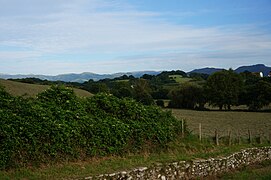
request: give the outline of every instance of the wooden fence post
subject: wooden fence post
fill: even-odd
[[[184,120],[182,118],[182,137],[184,137]]]
[[[216,128],[215,133],[215,137],[216,145],[219,145],[219,141],[218,132]]]
[[[202,130],[201,123],[199,123],[199,137],[200,143],[202,140]]]
[[[262,139],[263,141],[262,137],[262,133],[260,129],[259,131],[259,143],[262,144]]]
[[[249,129],[248,132],[248,140],[251,145],[252,142],[251,135],[251,131]]]
[[[228,145],[231,145],[231,130],[228,130]]]
[[[237,134],[238,138],[238,142],[239,146],[241,143],[241,139],[239,129],[237,133],[239,134]]]

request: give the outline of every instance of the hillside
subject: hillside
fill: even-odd
[[[235,72],[240,73],[245,71],[254,72],[263,72],[264,77],[265,76],[269,76],[268,75],[271,70],[271,67],[268,67],[263,64],[255,64],[257,65],[246,66],[242,66],[236,69]]]
[[[218,68],[211,68],[207,67],[207,68],[196,69],[189,72],[187,73],[189,74],[193,73],[208,74],[209,75],[215,72],[223,70],[224,69]]]
[[[51,86],[46,85],[42,85],[30,84],[18,82],[7,80],[0,79],[0,85],[4,86],[7,91],[11,94],[15,96],[20,96],[24,95],[28,97],[32,97],[36,96],[39,93],[49,88]],[[84,90],[73,88],[77,96],[82,97],[88,97],[92,96],[92,94]]]
[[[135,72],[128,72],[109,74],[98,74],[87,72],[82,73],[78,74],[74,73],[65,74],[55,75],[57,76],[41,75],[36,75],[32,74],[26,75],[19,74],[15,75],[3,74],[0,73],[0,78],[5,79],[14,79],[33,78],[38,78],[42,80],[56,81],[73,82],[77,82],[81,83],[87,81],[91,79],[95,81],[97,81],[103,79],[111,79],[125,75],[129,76],[131,75],[138,78],[145,74],[154,75],[156,75],[160,73],[161,72],[153,71],[137,71]]]
[[[263,64],[255,64],[257,65],[241,66],[234,70],[235,72],[239,73],[247,71],[252,72],[263,72],[264,76],[267,76],[271,70],[271,67],[266,66]],[[198,73],[207,74],[209,75],[215,72],[223,70],[224,69],[218,68],[212,68],[206,67],[208,68],[202,68],[193,70],[187,73],[189,74],[194,73]]]

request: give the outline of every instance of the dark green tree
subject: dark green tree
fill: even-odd
[[[203,87],[196,84],[193,84],[188,83],[184,84],[177,89],[171,91],[169,95],[171,100],[169,104],[169,107],[178,108],[182,108],[191,109],[200,108],[200,109],[204,108],[205,100]]]
[[[213,105],[218,106],[221,111],[223,107],[224,107],[230,110],[232,105],[237,105],[238,103],[238,97],[243,87],[243,84],[241,76],[233,71],[232,69],[228,70],[225,70],[217,72],[216,72],[208,77],[207,81],[206,86],[207,97],[210,104]]]
[[[245,88],[245,92],[243,96],[245,98],[245,102],[247,106],[248,106],[250,110],[258,110],[265,106],[269,105],[271,102],[271,83],[268,82],[263,80],[259,80],[258,82],[251,84],[247,85]]]
[[[147,80],[143,79],[138,79],[134,81],[134,85],[132,85],[132,86],[134,90],[134,98],[138,101],[146,105],[149,105],[154,104],[154,101],[151,95],[151,89]]]

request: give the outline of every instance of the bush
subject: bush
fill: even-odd
[[[157,100],[156,102],[157,106],[162,107],[166,107],[164,105],[164,101],[162,100]]]
[[[19,166],[23,166],[35,163],[35,164],[81,158],[88,156],[102,156],[112,154],[121,154],[128,151],[139,151],[144,148],[165,147],[167,143],[174,140],[180,132],[181,128],[181,124],[172,116],[170,112],[164,112],[160,108],[153,106],[145,106],[131,99],[119,99],[111,95],[103,94],[99,94],[87,99],[79,99],[71,89],[59,86],[53,86],[52,88],[38,95],[37,99],[24,99],[20,97],[10,97],[2,88],[0,94],[0,101],[1,105],[0,114],[0,168],[3,169]]]

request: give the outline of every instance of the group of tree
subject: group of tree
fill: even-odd
[[[220,111],[224,108],[230,110],[232,106],[245,105],[251,110],[258,110],[265,106],[269,105],[271,102],[271,77],[264,77],[264,78],[256,76],[252,73],[246,72],[239,74],[230,69],[216,72],[209,76],[204,84],[200,85],[191,83],[184,84],[170,92],[170,98],[171,100],[169,106],[176,108],[184,108],[193,109],[197,108],[202,109],[204,108],[204,104],[208,103],[209,105],[219,107]]]
[[[253,73],[247,71],[239,74],[234,72],[232,69],[216,72],[210,75],[197,73],[192,73],[188,75],[184,72],[179,70],[175,71],[164,71],[157,75],[150,75],[146,74],[139,78],[125,75],[112,79],[103,79],[98,81],[90,80],[83,83],[62,82],[58,81],[53,82],[45,80],[41,80],[34,78],[29,78],[16,81],[44,84],[63,84],[67,86],[71,86],[84,89],[94,94],[101,93],[109,93],[119,98],[123,98],[127,97],[132,98],[146,105],[151,105],[156,103],[158,105],[164,107],[164,100],[170,100],[168,107],[175,108],[204,109],[204,105],[207,104],[218,107],[222,110],[223,108],[230,110],[232,106],[239,105],[247,105],[250,110],[258,110],[271,103],[270,96],[271,91],[270,89],[271,77],[266,77],[262,78],[257,76]],[[183,77],[189,77],[191,81],[184,83],[178,83],[173,77],[177,75]]]

